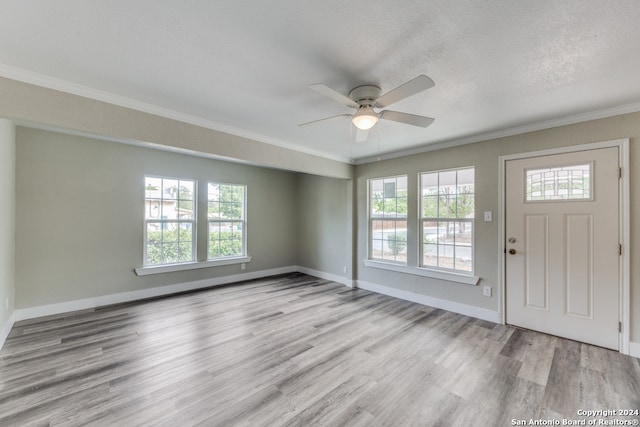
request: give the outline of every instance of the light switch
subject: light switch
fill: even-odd
[[[484,221],[487,222],[492,222],[492,211],[485,211],[484,214]]]

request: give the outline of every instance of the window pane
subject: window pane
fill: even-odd
[[[463,188],[470,187],[470,191],[459,191],[459,193],[473,192],[474,182],[475,176],[474,178],[475,172],[473,168],[463,169],[457,171],[457,184],[459,188]]]
[[[148,243],[162,243],[162,223],[147,223],[146,238]]]
[[[214,258],[233,256],[242,256],[245,252],[244,245],[244,226],[243,220],[245,217],[245,187],[241,185],[208,183],[208,198],[209,238],[209,248],[208,253],[209,259]]]
[[[439,194],[438,185],[438,173],[431,173],[427,174],[422,174],[421,180],[422,182],[422,195],[425,196],[435,195]]]
[[[475,215],[474,190],[475,168],[466,168],[457,170],[425,173],[420,176],[422,188],[421,199],[421,212],[423,220],[422,231],[422,266],[458,270],[466,272],[472,271],[473,235],[473,220]]]
[[[162,180],[158,178],[145,177],[145,198],[154,198],[158,199],[161,198]]]
[[[156,199],[147,199],[145,202],[145,219],[160,219],[161,215],[161,202]]]
[[[371,222],[371,229],[370,231],[372,240],[373,239],[382,239],[383,237],[383,225],[384,221],[380,220],[374,220],[372,221]]]
[[[451,231],[450,222],[446,221],[438,221],[438,243],[453,243],[453,234]]]
[[[439,187],[441,191],[444,189],[448,189],[448,192],[455,192],[455,188],[457,184],[457,171],[447,171],[445,172],[439,172]]]
[[[179,184],[179,180],[163,179],[162,182],[162,186],[163,190],[162,194],[162,198],[166,200],[172,200],[177,199]]]
[[[586,164],[540,169],[531,169],[525,171],[526,181],[525,202],[565,200],[592,200],[591,190],[592,186],[591,182],[592,178],[592,163]]]
[[[163,250],[163,263],[175,263],[179,262],[179,243],[165,243],[162,248]]]
[[[456,213],[457,218],[474,218],[474,194],[460,194],[456,200],[457,204]]]
[[[149,177],[145,177],[145,220],[157,220],[146,223],[145,238],[146,257],[144,261],[144,265],[157,265],[182,262],[192,262],[195,258],[193,252],[193,234],[195,203],[194,199],[195,181]],[[185,220],[190,222],[177,222],[177,220]]]
[[[193,200],[194,186],[194,182],[190,181],[180,181],[178,198],[181,200]]]
[[[220,218],[220,206],[219,202],[215,201],[210,201],[208,204],[208,218],[212,219],[216,219]]]
[[[438,267],[437,245],[433,244],[424,244],[423,247],[423,266]]]
[[[219,201],[220,193],[219,189],[220,185],[213,183],[209,183],[208,186],[208,201]]]
[[[473,230],[473,223],[466,221],[461,221],[456,223],[456,237],[455,239],[456,245],[469,246],[470,248],[472,244]]]
[[[219,241],[215,240],[210,240],[209,242],[208,253],[208,259],[220,257],[220,248]]]
[[[422,197],[422,218],[438,218],[438,203],[439,197],[437,196]]]
[[[147,256],[146,263],[148,265],[155,265],[162,264],[162,244],[152,244],[148,243],[146,247],[146,258]]]
[[[454,269],[454,247],[451,245],[438,245],[438,266],[442,268],[450,269]]]
[[[381,259],[406,263],[406,246],[407,190],[407,176],[369,180],[370,230],[371,245],[369,257],[375,259]]]
[[[378,259],[382,259],[383,257],[383,241],[381,240],[377,240],[377,239],[372,241],[372,255],[371,253],[372,258]]]
[[[180,201],[179,203],[178,210],[178,214],[180,219],[192,219],[193,217],[193,202],[191,201]]]
[[[406,248],[407,244],[406,237],[406,232],[397,231],[394,233],[390,233],[386,235],[386,244],[387,250],[384,257],[392,260],[396,260],[406,262]]]
[[[438,239],[438,233],[437,222],[431,221],[424,221],[423,224],[423,233],[422,231],[423,239],[423,243],[437,243]]]
[[[181,241],[179,244],[179,261],[182,262],[188,262],[193,261],[194,257],[193,256],[193,246],[191,241],[183,242]]]
[[[439,213],[438,217],[443,218],[456,218],[456,207],[457,199],[455,195],[445,194],[439,198]]]

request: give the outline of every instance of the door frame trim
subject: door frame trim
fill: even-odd
[[[506,161],[535,157],[615,147],[619,148],[619,164],[622,168],[622,178],[619,187],[619,240],[623,247],[622,255],[619,260],[620,276],[619,291],[619,320],[622,324],[622,330],[619,334],[619,352],[626,355],[630,355],[630,214],[629,161],[629,138],[568,146],[499,156],[499,186],[498,200],[499,204],[498,232],[499,268],[498,274],[499,278],[499,316],[506,325],[506,262],[505,258],[506,212]]]

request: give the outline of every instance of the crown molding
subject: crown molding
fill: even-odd
[[[91,88],[71,82],[0,63],[0,77],[2,77],[107,103],[209,129],[253,140],[286,149],[344,163],[358,165],[424,153],[437,150],[537,131],[594,120],[606,118],[640,111],[640,102],[632,103],[533,123],[466,137],[432,142],[426,142],[418,147],[386,153],[378,155],[351,159],[300,146],[273,138],[209,120],[100,90]]]
[[[474,135],[467,137],[430,143],[410,149],[396,151],[378,155],[360,158],[355,160],[354,164],[358,165],[419,154],[442,149],[479,142],[512,136],[569,125],[626,114],[640,112],[640,102],[636,102],[619,106],[542,121],[520,126],[504,129],[493,132]]]
[[[350,163],[350,159],[340,156],[332,155],[316,150],[303,147],[263,135],[188,114],[169,109],[112,93],[88,87],[64,80],[52,77],[0,63],[0,76],[9,79],[95,100],[185,123],[249,139],[294,151],[344,163]]]

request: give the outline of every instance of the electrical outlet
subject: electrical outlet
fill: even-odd
[[[492,288],[489,286],[484,286],[483,289],[483,295],[487,297],[491,297],[492,293]]]
[[[346,274],[347,272],[347,266],[343,266],[343,273]]]
[[[246,268],[246,267],[245,263],[242,263],[241,266],[241,270],[245,270]]]
[[[492,222],[492,211],[485,211],[484,214],[484,221],[487,222]]]

